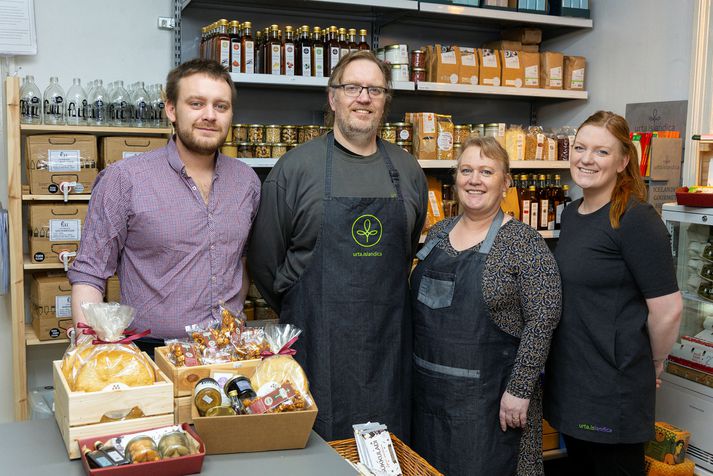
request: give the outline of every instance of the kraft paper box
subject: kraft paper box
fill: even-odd
[[[527,45],[523,44],[521,50],[521,51],[525,52],[534,53],[539,53],[540,49],[539,45]]]
[[[650,145],[649,168],[648,177],[653,180],[667,181],[672,185],[679,186],[681,177],[682,151],[682,139],[653,137]]]
[[[486,86],[500,86],[501,67],[500,56],[497,50],[483,48],[478,49],[479,61],[479,84]]]
[[[44,341],[65,338],[67,330],[73,326],[73,322],[71,318],[65,318],[61,319],[55,318],[46,318],[38,317],[33,311],[32,316],[32,327],[39,341]]]
[[[460,84],[477,85],[479,80],[478,75],[478,59],[477,48],[463,47],[455,47],[457,50],[460,58],[459,69],[459,80]]]
[[[502,68],[501,79],[501,85],[504,86],[521,88],[524,84],[524,71],[522,62],[520,60],[520,54],[518,51],[510,50],[499,50],[500,54]]]
[[[501,30],[501,38],[504,40],[516,41],[528,45],[537,45],[541,43],[542,39],[542,30],[534,28],[511,28],[513,29]]]
[[[104,168],[120,160],[156,149],[165,146],[169,140],[161,137],[141,137],[129,136],[127,137],[103,137],[102,142],[101,166]]]
[[[586,59],[580,56],[564,56],[564,89],[569,90],[585,90],[585,81]]]
[[[499,50],[514,50],[518,51],[521,50],[523,45],[520,41],[502,40],[498,40],[485,43],[482,45],[484,49],[485,48]]]
[[[30,305],[33,329],[39,340],[50,340],[65,337],[67,328],[72,327],[71,310],[71,286],[64,273],[49,273],[45,275],[33,275],[30,287]]]
[[[81,233],[87,213],[88,205],[83,203],[70,202],[68,203],[34,203],[29,205],[29,233],[30,255],[33,262],[38,263],[59,263],[59,253],[63,251],[77,252],[81,237]]]
[[[427,113],[413,113],[407,114],[407,118],[410,118],[413,125],[413,132],[414,136],[413,145],[413,155],[420,160],[438,160],[436,113],[425,112]]]
[[[655,422],[655,438],[646,444],[646,455],[658,461],[666,463],[671,465],[683,463],[690,438],[690,433],[686,431],[664,422]]]
[[[523,76],[524,82],[523,87],[528,88],[540,88],[540,76],[539,72],[540,62],[540,57],[539,53],[535,53],[520,51],[519,56],[520,61],[523,71]]]
[[[540,87],[546,89],[563,89],[563,68],[564,58],[562,53],[552,52],[542,52],[540,55]]]
[[[451,47],[439,45],[435,45],[431,59],[431,68],[432,74],[431,81],[443,83],[456,84],[459,82],[459,63],[458,52]]]
[[[55,135],[34,135],[27,138],[26,143],[26,164],[31,194],[54,194],[62,196],[60,185],[65,182],[78,184],[70,189],[70,194],[85,194],[90,193],[94,181],[98,173],[97,164],[97,144],[96,137],[92,135],[68,134],[59,134]]]
[[[207,454],[217,454],[251,452],[305,448],[318,412],[317,405],[313,402],[312,406],[306,410],[280,413],[207,417],[201,417],[192,403],[191,415],[196,431],[205,444]],[[249,378],[253,375],[255,368],[243,368],[237,372]]]

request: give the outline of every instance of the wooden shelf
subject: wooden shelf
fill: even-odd
[[[543,460],[545,461],[562,458],[567,456],[567,450],[564,448],[555,449],[543,451]]]
[[[63,202],[64,198],[62,194],[52,195],[22,194],[22,201],[44,201]],[[91,195],[89,194],[83,194],[79,195],[68,195],[67,201],[90,201]]]
[[[570,169],[570,161],[553,161],[531,160],[525,161],[510,161],[510,166],[511,170],[540,169]],[[422,168],[427,169],[443,169],[456,167],[457,160],[420,160],[418,161]]]
[[[20,124],[20,131],[24,133],[79,133],[96,134],[119,135],[129,134],[134,135],[166,135],[172,133],[172,128],[125,127],[106,126],[58,125],[48,125]]]
[[[69,339],[65,337],[66,338],[59,338],[51,340],[39,340],[32,326],[33,325],[25,324],[25,341],[27,346],[52,345],[61,344],[65,345],[69,343]]]
[[[59,269],[63,270],[65,266],[61,263],[33,263],[29,256],[25,255],[23,261],[23,268],[26,270],[50,270]]]

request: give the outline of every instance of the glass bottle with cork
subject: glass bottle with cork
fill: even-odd
[[[230,52],[230,67],[229,71],[233,73],[239,73],[241,70],[241,33],[240,35],[241,27],[239,21],[234,20],[229,23]]]
[[[282,44],[282,61],[281,74],[288,76],[294,76],[296,71],[296,47],[294,37],[293,27],[288,24],[285,28],[285,32]]]
[[[325,46],[321,36],[321,27],[315,26],[312,33],[313,37],[312,48],[312,75],[316,77],[325,77]]]
[[[296,75],[308,77],[312,75],[312,42],[310,38],[310,30],[308,25],[304,25],[300,27],[300,34],[297,42],[296,65]]]

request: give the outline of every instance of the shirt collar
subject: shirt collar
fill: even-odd
[[[183,175],[185,170],[185,165],[180,158],[175,140],[175,134],[173,134],[167,145],[168,157],[168,163],[179,175]],[[216,151],[216,160],[214,172],[214,177],[219,175],[220,164],[226,157]]]

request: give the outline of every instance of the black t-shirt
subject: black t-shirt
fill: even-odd
[[[617,230],[609,222],[609,204],[590,214],[579,214],[580,199],[568,205],[563,214],[561,232],[555,255],[562,276],[563,298],[563,315],[554,336],[546,371],[545,417],[563,433],[583,440],[606,443],[637,443],[646,441],[653,436],[655,388],[655,377],[647,328],[648,309],[646,299],[667,295],[678,291],[668,233],[660,217],[651,205],[631,200]]]

